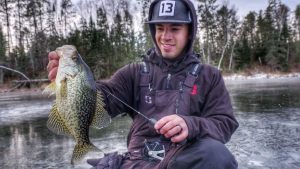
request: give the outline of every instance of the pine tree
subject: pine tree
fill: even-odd
[[[300,4],[296,6],[295,13],[295,22],[296,36],[297,37],[296,40],[299,41],[300,41]]]
[[[287,71],[289,67],[288,64],[290,57],[290,49],[291,43],[290,45],[291,40],[290,36],[291,30],[288,24],[288,15],[289,9],[286,5],[282,4],[280,4],[277,12],[279,17],[279,26],[278,30],[279,36],[277,44],[277,63],[280,70]]]
[[[6,44],[4,35],[3,34],[2,27],[0,24],[0,65],[4,65],[6,61],[5,55],[6,51]],[[4,80],[4,72],[1,68],[0,70],[0,84],[3,84]]]
[[[3,15],[4,20],[6,25],[7,35],[7,49],[8,53],[10,52],[11,48],[11,43],[12,41],[10,29],[11,27],[11,18],[10,20],[11,15],[10,14],[12,10],[12,7],[11,6],[13,2],[12,0],[1,0],[0,3],[1,10],[0,11]]]
[[[2,30],[2,26],[0,24],[0,64],[4,64],[6,60],[6,56],[5,58],[6,54],[5,54],[6,52],[6,43],[4,35]]]
[[[15,8],[17,9],[16,12],[15,17],[16,15],[14,30],[15,28],[15,33],[17,38],[16,38],[18,42],[18,46],[19,50],[23,53],[25,53],[24,48],[24,30],[24,26],[23,24],[25,20],[24,21],[25,5],[26,5],[24,1],[18,0],[16,0]]]
[[[137,2],[142,3],[141,8],[142,8],[141,13],[142,18],[141,23],[142,27],[142,31],[139,32],[137,38],[138,39],[137,44],[137,50],[138,55],[141,55],[146,53],[149,48],[153,47],[152,38],[149,32],[149,26],[148,24],[144,24],[147,20],[148,22],[148,12],[150,5],[151,0],[140,0]]]
[[[213,63],[216,55],[214,52],[216,51],[215,43],[216,27],[216,10],[218,6],[216,4],[216,0],[197,0],[201,3],[200,4],[198,8],[198,12],[200,16],[200,22],[199,20],[201,30],[204,30],[204,38],[203,36],[204,42],[204,46],[203,44],[204,49],[204,53],[206,57],[203,59],[207,62],[206,63],[210,64]]]
[[[106,10],[102,7],[99,7],[97,10],[97,19],[96,23],[97,27],[98,45],[97,45],[99,56],[98,56],[96,65],[94,71],[95,77],[99,78],[103,78],[108,76],[107,70],[109,69],[108,62],[110,55],[112,47],[111,48],[111,43],[109,40],[109,27],[108,23]]]
[[[69,28],[70,30],[70,27],[68,27],[68,24],[73,16],[72,15],[74,12],[72,10],[73,5],[71,0],[61,0],[60,8],[61,8],[60,12],[61,20],[62,23],[64,28],[64,32],[63,33],[66,38],[68,31]]]
[[[256,61],[255,54],[255,32],[256,13],[254,12],[249,12],[246,16],[242,25],[242,31],[241,33],[242,35],[239,43],[242,43],[238,46],[240,47],[244,47],[247,49],[241,50],[243,49],[239,49],[239,51],[247,51],[250,53],[245,55],[244,56],[244,52],[239,53],[242,55],[236,57],[240,57],[244,59],[241,59],[241,60],[249,62],[250,63],[240,63],[238,64],[247,65],[251,65]],[[250,57],[246,59],[245,57]]]
[[[216,35],[216,52],[218,57],[217,57],[219,64],[218,63],[218,68],[220,69],[223,62],[227,65],[229,65],[230,59],[229,54],[230,56],[230,51],[227,49],[234,48],[234,38],[236,38],[236,32],[238,24],[238,22],[236,16],[236,11],[233,9],[229,9],[226,5],[222,5],[220,9],[217,10],[216,21],[216,28],[218,33]]]
[[[295,24],[296,36],[294,37],[297,37],[293,45],[293,52],[290,53],[293,53],[295,63],[297,64],[298,63],[299,65],[300,61],[300,4],[296,7],[295,11],[294,16],[295,14]]]
[[[236,53],[237,53],[234,59],[235,59],[236,69],[241,70],[249,67],[250,66],[251,56],[251,48],[248,40],[246,31],[242,31],[242,35],[238,42],[237,41]]]
[[[256,25],[255,43],[255,54],[254,54],[257,59],[261,65],[266,65],[266,61],[265,57],[267,53],[267,48],[266,44],[265,44],[267,40],[265,38],[265,31],[267,31],[265,27],[264,19],[263,18],[263,13],[261,9],[257,18]]]

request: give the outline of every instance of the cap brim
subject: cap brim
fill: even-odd
[[[146,21],[145,24],[149,24],[164,23],[179,23],[186,24],[191,23],[191,21],[187,21],[173,20],[154,20],[152,21]]]

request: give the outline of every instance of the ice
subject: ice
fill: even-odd
[[[300,169],[300,78],[291,78],[277,79],[267,78],[269,79],[229,80],[225,82],[232,100],[235,115],[240,125],[230,140],[226,145],[236,158],[239,164],[239,169]],[[130,127],[131,121],[130,117],[122,117],[114,118],[112,124],[108,127],[100,130],[92,129],[90,131],[91,142],[104,152],[97,153],[91,153],[80,163],[74,167],[70,166],[70,161],[75,143],[72,138],[65,136],[57,135],[48,130],[46,126],[47,116],[52,105],[52,101],[34,100],[30,100],[22,101],[0,101],[0,153],[0,168],[79,168],[91,168],[85,161],[89,158],[100,158],[106,153],[117,151],[121,153],[126,151],[126,137]]]
[[[30,100],[28,101],[2,101],[0,104],[0,122],[2,125],[4,124],[19,123],[24,121],[28,121],[32,119],[42,117],[46,117],[49,113],[50,107],[51,109],[52,102],[48,100],[36,100],[34,101]]]

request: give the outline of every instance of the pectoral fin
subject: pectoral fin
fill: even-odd
[[[56,103],[54,103],[54,104],[49,115],[48,121],[47,122],[47,126],[52,132],[63,135],[71,135],[71,133],[67,127],[64,121],[60,115],[59,114]]]
[[[104,105],[105,105],[103,101],[102,94],[99,92],[97,92],[96,107],[96,108],[93,119],[92,120],[91,127],[92,127],[100,129],[107,126],[111,123],[111,118],[105,109],[104,110]]]
[[[43,94],[49,94],[50,96],[55,94],[56,89],[56,85],[55,81],[53,82],[51,82],[48,86],[47,85],[43,91]]]

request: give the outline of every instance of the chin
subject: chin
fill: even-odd
[[[173,59],[177,57],[176,56],[172,54],[168,53],[162,53],[163,58],[169,59]]]

